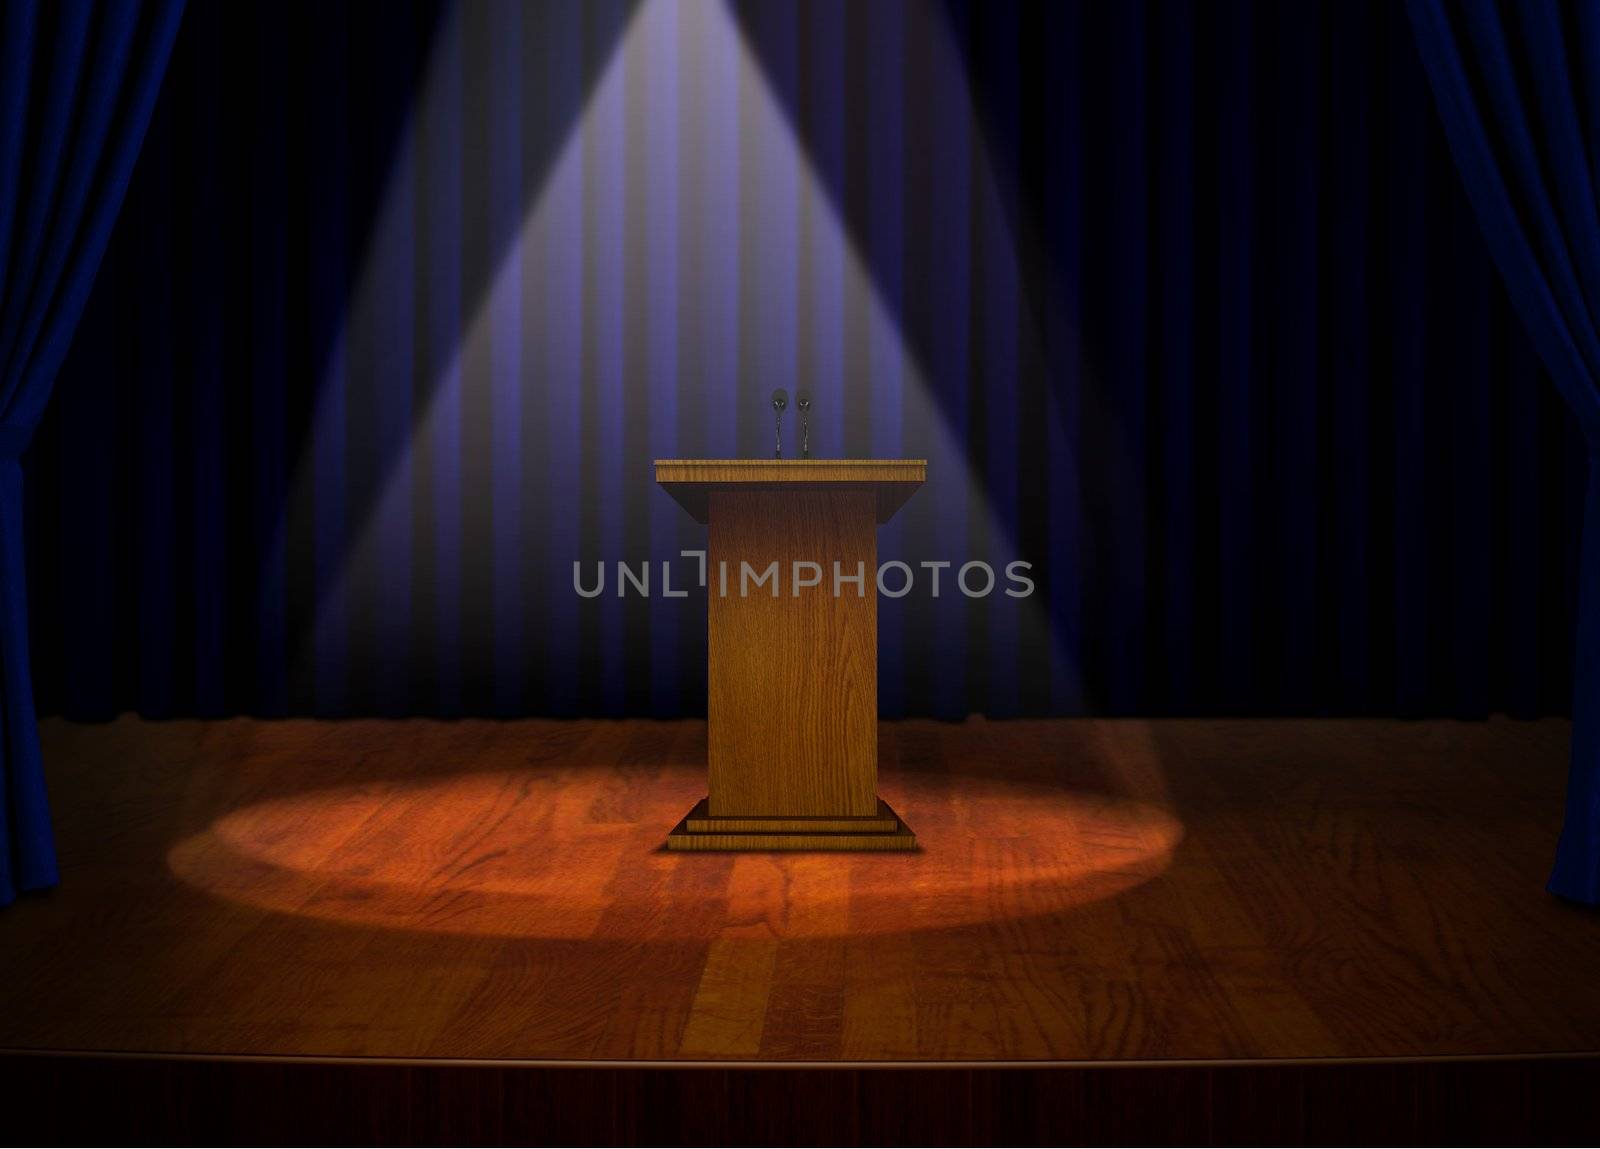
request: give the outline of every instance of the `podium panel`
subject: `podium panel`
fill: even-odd
[[[875,500],[871,491],[712,491],[707,574],[718,578],[708,603],[708,762],[710,815],[871,816],[877,813],[876,568]],[[815,564],[800,571],[802,580],[817,576],[818,586],[794,586],[795,563]],[[834,594],[834,562],[847,577],[862,572],[863,583],[842,581]],[[765,571],[770,585],[750,585]]]

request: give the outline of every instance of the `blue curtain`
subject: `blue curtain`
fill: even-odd
[[[11,903],[18,891],[50,886],[57,878],[31,687],[27,632],[21,455],[37,427],[94,280],[144,135],[181,15],[182,0],[104,4],[7,0],[0,37],[0,905]]]
[[[1582,539],[1577,637],[1574,661],[1573,736],[1565,821],[1549,888],[1563,897],[1600,905],[1600,213],[1595,184],[1600,178],[1600,6],[1529,0],[1503,6],[1494,0],[1410,0],[1411,19],[1450,147],[1512,301],[1583,432],[1589,451],[1589,471]]]
[[[651,457],[771,453],[770,389],[810,387],[817,454],[930,454],[936,477],[879,536],[883,558],[1033,560],[1034,600],[913,595],[880,603],[880,704],[886,714],[1566,714],[1583,447],[1499,281],[1443,139],[1404,8],[1381,3],[851,3],[416,2],[383,5],[204,4],[188,10],[115,236],[27,462],[35,685],[41,709],[76,720],[237,714],[695,714],[704,712],[705,600],[573,595],[571,562],[665,560],[706,538],[650,480]]]

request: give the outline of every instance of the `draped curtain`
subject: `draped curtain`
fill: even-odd
[[[578,598],[571,563],[664,561],[706,537],[650,479],[653,456],[771,455],[771,389],[812,389],[815,455],[928,455],[931,481],[880,534],[881,559],[1035,563],[1031,600],[916,591],[880,604],[879,702],[885,714],[1565,715],[1581,444],[1499,282],[1446,147],[1404,9],[1388,3],[865,3],[423,2],[390,6],[215,4],[190,7],[111,249],[27,464],[36,686],[42,710],[72,718],[314,714],[703,714],[705,598],[616,597]]]
[[[1554,893],[1586,904],[1600,904],[1600,199],[1600,6],[1529,0],[1504,5],[1494,0],[1410,0],[1411,18],[1448,141],[1510,298],[1583,432],[1590,456],[1580,563],[1580,591],[1574,668],[1573,731],[1565,820],[1549,887]]]
[[[156,100],[183,6],[182,0],[93,4],[85,0],[8,0],[0,9],[0,328],[0,905],[13,901],[17,891],[51,886],[57,877],[32,696],[27,636],[21,455],[37,427],[94,280]]]

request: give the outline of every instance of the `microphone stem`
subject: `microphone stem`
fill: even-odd
[[[775,448],[774,459],[782,459],[781,440],[781,411],[775,415]]]
[[[809,419],[808,414],[802,414],[802,458],[809,458]]]

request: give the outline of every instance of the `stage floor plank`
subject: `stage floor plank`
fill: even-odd
[[[1512,722],[1082,720],[883,724],[881,793],[919,834],[916,854],[676,854],[661,849],[666,833],[704,791],[703,722],[282,721],[148,722],[127,718],[100,726],[47,721],[43,730],[65,882],[0,913],[0,1048],[462,1058],[1085,1059],[1341,1058],[1564,1053],[1600,1050],[1600,917],[1542,891],[1559,822],[1568,724]]]

